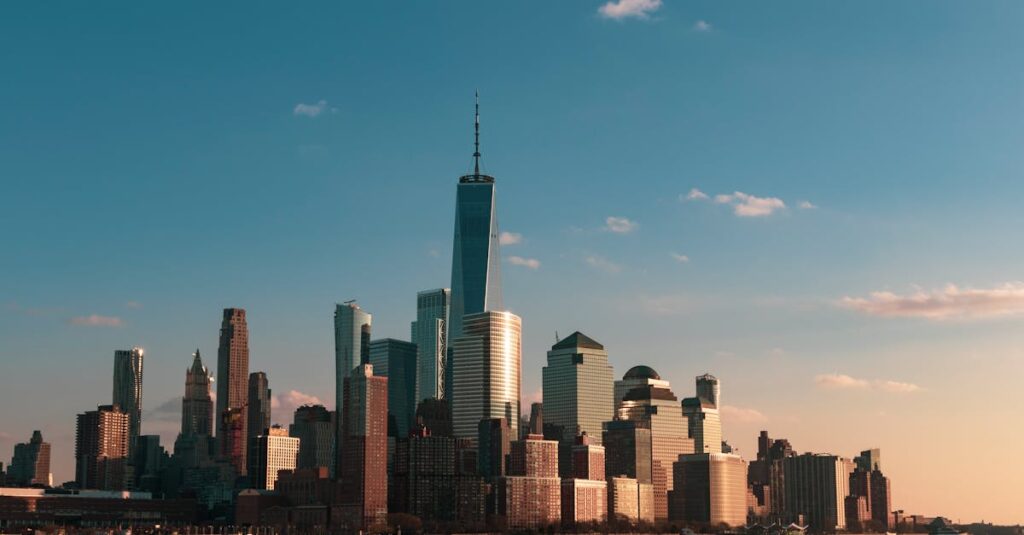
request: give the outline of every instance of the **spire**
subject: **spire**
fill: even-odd
[[[479,167],[480,154],[479,145],[479,129],[480,125],[479,108],[479,92],[476,90],[475,97],[475,151],[473,155],[474,159],[474,176],[479,176],[480,172]]]

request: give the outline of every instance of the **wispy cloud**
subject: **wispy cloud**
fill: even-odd
[[[301,406],[307,405],[324,404],[317,396],[305,393],[295,390],[290,390],[283,394],[271,396],[271,409],[275,413],[274,418],[275,422],[286,422],[291,421],[294,411]]]
[[[601,6],[598,10],[599,15],[605,18],[616,20],[623,20],[629,18],[647,19],[653,12],[658,10],[662,4],[662,0],[612,0]]]
[[[822,374],[815,376],[814,381],[819,388],[827,390],[876,390],[893,393],[913,393],[921,390],[921,387],[912,383],[889,380],[869,380],[857,378],[843,374],[831,373],[833,374]]]
[[[690,259],[687,255],[682,254],[674,252],[671,252],[670,255],[676,262],[682,264],[689,263]]]
[[[759,197],[735,190],[732,194],[719,194],[714,197],[714,202],[718,204],[728,204],[732,206],[735,214],[740,217],[758,217],[769,216],[777,211],[785,208],[785,204],[781,199],[774,197]]]
[[[523,238],[522,234],[513,232],[508,232],[506,231],[499,234],[499,241],[500,245],[513,245],[521,243]]]
[[[704,20],[699,20],[694,23],[693,27],[692,27],[694,31],[698,32],[705,33],[713,31],[713,27],[712,24]]]
[[[809,201],[804,200],[799,202],[798,205],[799,208],[805,210],[813,209],[817,209],[819,207]]]
[[[602,256],[598,255],[589,255],[584,258],[584,262],[589,266],[604,272],[614,274],[622,271],[622,267]]]
[[[293,109],[293,115],[298,116],[303,116],[311,118],[317,117],[325,112],[335,113],[337,109],[329,106],[326,100],[321,99],[317,102],[312,104],[298,103]]]
[[[746,423],[763,423],[769,420],[762,412],[752,408],[747,408],[728,405],[722,405],[719,410],[722,418],[733,422]]]
[[[143,307],[142,303],[137,301],[127,301],[124,306],[127,308],[132,309],[142,309]]]
[[[698,188],[693,188],[685,195],[680,194],[680,201],[685,200],[689,201],[698,200],[706,200],[710,197]]]
[[[1024,314],[1024,282],[1010,282],[991,288],[961,288],[951,284],[940,290],[926,291],[922,290],[902,295],[887,291],[871,292],[868,297],[844,297],[839,301],[838,305],[869,315],[884,317],[914,317],[932,320],[981,319]]]
[[[621,234],[627,234],[633,232],[639,227],[638,223],[625,217],[610,216],[606,218],[604,230],[614,233]]]
[[[526,258],[518,256],[508,256],[507,261],[511,264],[521,266],[534,270],[539,269],[540,265],[540,261],[536,259],[532,258]]]
[[[144,418],[147,422],[156,421],[180,421],[181,415],[181,409],[182,399],[179,397],[173,397],[154,408],[144,411]]]
[[[70,319],[70,324],[75,326],[96,327],[119,327],[123,326],[123,322],[120,317],[112,316],[105,316],[94,314],[74,317]]]

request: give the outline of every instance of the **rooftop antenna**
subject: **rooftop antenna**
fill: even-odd
[[[479,167],[480,154],[479,145],[479,129],[480,125],[479,108],[479,92],[478,89],[475,93],[475,151],[473,155],[474,159],[474,176],[479,176],[480,172]]]
[[[555,330],[555,339],[556,345],[560,340],[560,338],[557,330]]]

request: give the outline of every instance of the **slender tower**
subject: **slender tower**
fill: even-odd
[[[143,363],[144,350],[138,346],[128,350],[116,350],[114,359],[112,404],[120,407],[123,412],[127,414],[129,419],[128,442],[129,452],[134,449],[135,439],[140,435],[142,408]]]
[[[248,333],[245,309],[236,308],[226,308],[223,313],[218,352],[218,375],[216,405],[217,436],[221,455],[232,463],[241,475],[246,473],[247,428],[245,421],[248,390],[249,360]]]
[[[186,372],[186,379],[185,394],[182,400],[182,415],[181,434],[189,437],[202,435],[213,436],[213,422],[212,418],[213,404],[210,394],[211,377],[208,370],[202,363],[199,348],[195,351],[192,365]]]

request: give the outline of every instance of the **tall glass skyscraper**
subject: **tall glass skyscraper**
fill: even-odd
[[[476,136],[473,173],[461,177],[457,189],[452,270],[450,319],[448,333],[449,339],[453,340],[463,333],[463,316],[502,308],[499,242],[494,177],[480,173],[479,130],[479,103],[477,99],[475,122]]]
[[[415,390],[416,402],[432,398],[442,399],[446,398],[445,387],[445,378],[447,355],[447,330],[451,291],[446,288],[417,292],[417,318],[411,325],[411,340],[417,346],[416,365]]]
[[[548,365],[543,368],[543,412],[545,425],[557,426],[561,433],[561,441],[568,446],[572,445],[580,432],[586,432],[594,444],[601,445],[602,424],[613,419],[614,413],[613,387],[614,379],[613,370],[608,361],[608,354],[600,343],[577,331],[556,343],[547,354]]]
[[[453,430],[455,437],[476,441],[480,419],[505,418],[510,426],[511,436],[518,436],[519,432],[521,373],[521,319],[508,311],[491,311],[464,316],[464,334],[453,341],[453,381],[451,399]]]
[[[372,315],[362,310],[355,302],[350,301],[342,304],[337,304],[334,316],[334,320],[336,363],[336,406],[340,412],[343,402],[343,391],[344,379],[348,377],[356,367],[369,362],[369,346],[371,330]]]
[[[415,415],[416,404],[414,383],[417,351],[416,345],[406,341],[386,338],[371,341],[369,345],[369,363],[373,365],[374,375],[388,378],[388,402],[389,414],[394,417],[395,429],[398,437],[403,438],[407,437]]]
[[[144,350],[138,346],[128,350],[116,350],[115,354],[113,374],[113,388],[112,403],[120,407],[128,416],[129,421],[128,438],[129,450],[133,449],[135,440],[140,434],[142,410],[143,366]]]

